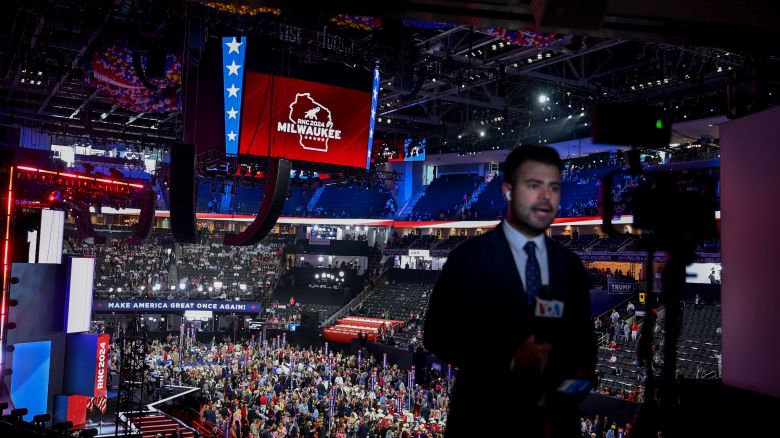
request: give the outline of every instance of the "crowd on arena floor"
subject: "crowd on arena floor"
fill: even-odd
[[[360,357],[329,351],[327,355],[323,348],[312,350],[289,345],[277,345],[277,339],[268,348],[259,342],[238,344],[216,343],[202,344],[188,340],[184,347],[180,347],[178,338],[170,337],[164,342],[153,341],[145,362],[151,367],[149,389],[153,390],[162,383],[201,387],[200,419],[223,433],[229,430],[231,437],[258,437],[262,436],[289,437],[331,436],[340,438],[373,436],[390,437],[442,437],[447,415],[449,381],[440,375],[424,386],[412,383],[408,372],[390,364],[386,366],[370,355]],[[111,366],[116,367],[115,356]]]
[[[147,392],[153,397],[159,397],[160,388],[166,385],[198,387],[200,422],[211,428],[216,436],[247,437],[318,437],[355,438],[373,436],[387,438],[440,437],[444,434],[451,386],[454,381],[435,373],[429,385],[410,384],[409,372],[391,364],[384,365],[371,355],[358,357],[330,351],[326,355],[325,348],[308,349],[282,344],[281,339],[271,340],[268,347],[259,342],[229,343],[199,343],[189,339],[169,336],[165,341],[151,341],[145,362],[150,370],[146,384]],[[620,424],[605,416],[596,415],[593,419],[585,416],[580,418],[582,438],[616,438],[620,429],[624,437],[630,437],[632,424]],[[639,403],[643,402],[643,387],[637,386],[630,391],[613,392],[604,384],[593,391]],[[113,372],[118,369],[118,349],[114,344],[109,365]]]

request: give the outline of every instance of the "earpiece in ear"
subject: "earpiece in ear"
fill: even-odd
[[[510,194],[512,193],[508,191],[506,192],[505,193],[505,197],[507,201],[511,201],[512,195]]]

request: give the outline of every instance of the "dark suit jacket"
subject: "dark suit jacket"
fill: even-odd
[[[502,229],[503,223],[491,231],[467,241],[452,251],[433,290],[424,327],[424,345],[430,352],[459,369],[451,401],[446,432],[448,437],[484,435],[488,432],[509,433],[513,436],[538,436],[542,416],[537,405],[542,395],[551,393],[563,379],[573,377],[575,370],[594,370],[597,350],[591,315],[588,275],[578,256],[550,239],[546,239],[550,283],[549,291],[553,298],[565,302],[563,317],[555,322],[554,331],[549,337],[552,346],[547,367],[543,375],[520,371],[510,371],[510,365],[516,349],[534,332],[534,319],[508,242]],[[485,416],[491,411],[490,420]]]

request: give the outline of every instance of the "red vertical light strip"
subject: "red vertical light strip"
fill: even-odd
[[[7,314],[8,280],[10,264],[9,259],[10,237],[12,213],[13,184],[14,172],[15,168],[11,165],[10,170],[7,196],[6,225],[4,240],[3,261],[2,292],[2,303],[0,303],[0,373],[3,369],[4,359],[4,347],[6,343],[6,335],[5,331]]]

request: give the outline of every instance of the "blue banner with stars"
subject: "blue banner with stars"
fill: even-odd
[[[241,111],[244,63],[246,51],[246,37],[222,37],[223,77],[223,87],[225,119],[225,144],[226,156],[236,156],[238,152]]]
[[[380,83],[379,67],[377,66],[374,71],[373,80],[372,94],[371,113],[369,130],[368,147],[366,166],[367,171],[370,167],[371,157],[376,117],[376,113]]]

